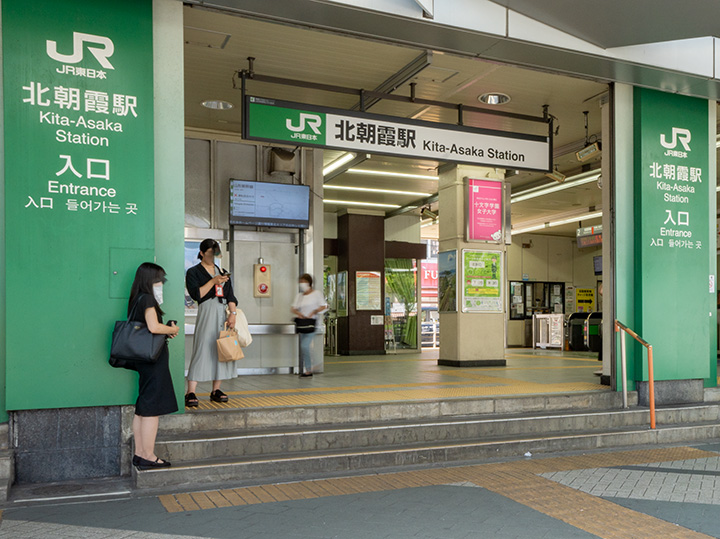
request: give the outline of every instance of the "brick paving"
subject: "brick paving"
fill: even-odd
[[[695,539],[720,536],[720,520],[717,515],[720,456],[717,445],[705,444],[694,447],[680,446],[527,459],[449,467],[430,466],[420,469],[204,491],[200,489],[150,497],[99,502],[61,503],[6,508],[0,512],[0,537],[136,538],[164,539],[173,537],[292,538],[450,538],[489,537],[503,539],[550,538],[554,539],[617,538]]]

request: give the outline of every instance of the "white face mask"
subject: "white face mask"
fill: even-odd
[[[300,292],[306,292],[310,289],[310,285],[309,284],[305,282],[301,282],[300,284],[299,282],[299,288]]]
[[[159,306],[163,303],[163,283],[156,283],[154,284],[153,285],[153,294]]]

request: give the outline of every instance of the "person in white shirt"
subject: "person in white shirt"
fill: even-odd
[[[307,274],[303,274],[299,279],[299,286],[300,292],[295,299],[291,307],[291,312],[295,315],[296,329],[299,336],[300,344],[300,357],[303,371],[301,377],[307,377],[312,376],[312,363],[310,350],[316,327],[318,316],[327,309],[327,304],[321,292],[313,289],[312,286],[313,279],[311,275]]]

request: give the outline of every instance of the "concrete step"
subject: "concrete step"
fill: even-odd
[[[464,416],[497,414],[502,415],[573,410],[591,410],[620,409],[622,404],[621,394],[608,390],[604,391],[582,392],[563,395],[556,394],[487,398],[463,398],[427,401],[386,402],[362,404],[300,406],[195,411],[163,417],[160,422],[159,436],[197,432],[235,432],[241,429],[270,428],[281,428],[294,426],[337,425],[383,421],[407,421]],[[629,406],[637,405],[637,393],[632,391],[629,395]]]
[[[156,453],[173,462],[257,456],[286,455],[297,452],[318,451],[334,451],[380,447],[391,447],[412,444],[454,442],[461,440],[485,440],[499,437],[540,435],[547,433],[606,431],[622,428],[641,427],[649,424],[649,412],[645,409],[620,410],[522,415],[457,417],[414,421],[391,421],[345,425],[327,425],[278,429],[238,429],[233,431],[201,433],[189,433],[161,436],[156,443]],[[720,414],[720,405],[666,407],[657,411],[657,420],[660,425],[685,424],[718,421]]]
[[[548,452],[582,450],[640,445],[699,441],[720,436],[720,425],[713,421],[679,426],[662,426],[655,430],[645,427],[619,428],[608,431],[565,433],[560,434],[550,433],[534,436],[511,436],[488,440],[422,443],[349,450],[301,452],[285,456],[265,457],[261,456],[226,459],[207,459],[174,464],[172,468],[134,472],[137,488],[165,488],[169,487],[206,488],[210,485],[236,481],[271,480],[275,478],[300,477],[359,470],[372,470],[416,464],[474,461],[498,457],[521,456],[528,452],[535,454]]]

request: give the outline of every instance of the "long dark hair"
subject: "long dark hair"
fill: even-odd
[[[216,250],[220,249],[218,242],[216,240],[208,238],[202,241],[199,246],[199,253],[197,257],[198,259],[202,260],[204,254],[207,250],[212,248]]]
[[[164,282],[166,273],[162,267],[156,264],[149,262],[145,262],[138,267],[132,287],[128,304],[128,315],[138,296],[145,293],[151,297],[158,316],[159,321],[165,312],[163,312],[155,299],[153,291],[153,284],[160,282]]]

